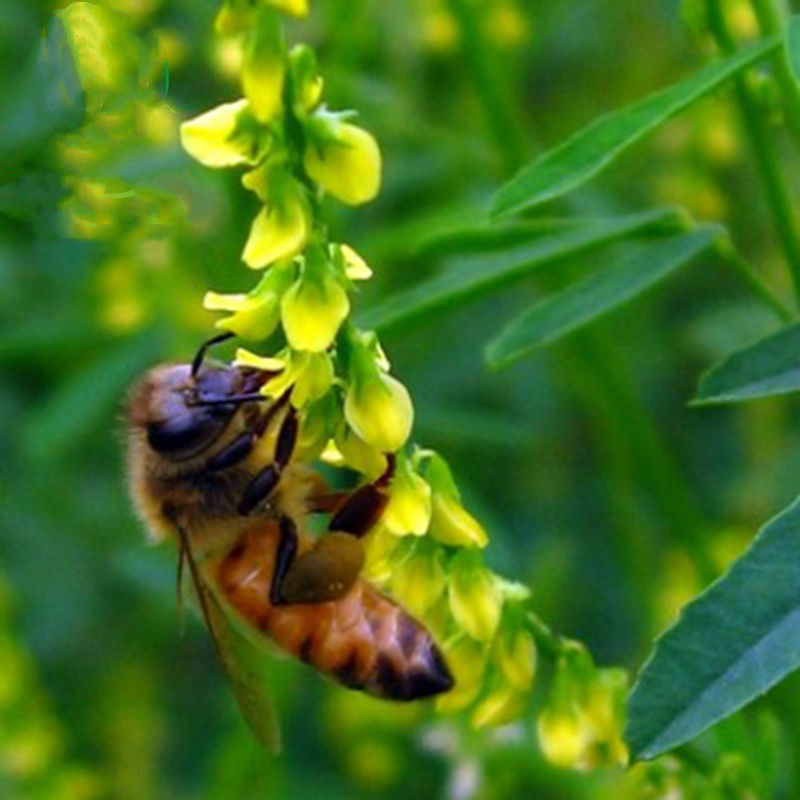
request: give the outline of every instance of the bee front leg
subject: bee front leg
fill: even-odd
[[[277,485],[283,471],[289,463],[296,444],[298,432],[298,422],[295,410],[290,406],[282,422],[278,435],[275,453],[273,461],[253,478],[246,486],[238,507],[238,512],[243,515],[248,515],[260,504],[268,498]]]

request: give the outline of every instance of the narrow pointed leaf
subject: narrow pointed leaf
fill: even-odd
[[[650,95],[641,102],[602,116],[561,144],[539,156],[502,187],[495,196],[491,211],[494,218],[528,209],[565,194],[588,180],[611,163],[637,142],[751,64],[769,55],[779,46],[780,39],[772,37],[704,68],[677,84]]]
[[[796,81],[800,82],[800,15],[793,15],[791,18],[787,27],[786,40],[786,50],[788,62],[793,75]]]
[[[800,390],[800,322],[783,329],[752,345],[734,353],[712,368],[701,378],[697,396],[692,403],[696,405],[731,403],[757,398],[785,394]]]
[[[668,239],[642,245],[613,265],[592,274],[582,281],[546,299],[509,324],[487,347],[487,359],[491,367],[504,367],[524,356],[534,349],[552,343],[623,304],[654,285],[710,247],[719,235],[720,229],[714,226],[706,226],[689,233]]]
[[[748,552],[735,563],[728,572],[684,609],[677,623],[660,637],[633,690],[629,705],[629,720],[626,736],[634,758],[649,759],[688,741],[758,697],[800,665],[800,499],[796,501],[762,528]]]
[[[538,237],[531,242],[505,249],[492,255],[480,255],[406,291],[397,294],[359,317],[358,321],[360,325],[385,331],[464,304],[498,290],[524,278],[536,269],[562,261],[617,240],[647,233],[661,233],[674,231],[684,224],[683,215],[676,209],[659,209],[622,217],[602,220],[593,220],[549,234]]]

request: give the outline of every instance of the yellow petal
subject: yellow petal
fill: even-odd
[[[328,192],[343,202],[352,205],[358,205],[367,202],[375,197],[380,189],[381,175],[381,154],[375,139],[366,131],[352,124],[341,122],[335,125],[335,139],[318,144],[312,142],[307,146],[304,158],[304,165],[308,175]]]
[[[291,396],[292,404],[297,408],[301,408],[325,395],[332,385],[334,376],[333,367],[330,357],[324,353],[307,353],[295,354],[295,358],[302,357],[303,363],[298,369],[294,388]]]
[[[307,240],[309,223],[306,209],[300,198],[290,198],[281,209],[274,206],[263,207],[254,220],[242,256],[245,263],[253,269],[263,268],[279,260],[293,257],[303,248]]]
[[[246,294],[242,293],[232,294],[222,294],[211,291],[207,291],[203,299],[203,305],[206,309],[211,310],[238,311],[252,307],[253,303]]]
[[[259,356],[244,348],[238,348],[235,355],[234,363],[238,366],[246,366],[265,371],[282,371],[285,367],[285,362],[277,358]]]
[[[438,553],[434,550],[433,552],[416,552],[394,567],[391,579],[392,592],[413,615],[422,618],[444,593],[446,586],[445,572]]]
[[[372,277],[373,273],[371,269],[367,263],[353,248],[346,244],[343,244],[339,246],[345,263],[346,275],[351,280],[366,280]]]
[[[239,115],[248,108],[248,101],[243,99],[235,102],[223,104],[181,124],[180,129],[181,144],[187,153],[205,166],[217,168],[233,166],[250,163],[253,143],[250,137],[243,135],[234,136]]]
[[[584,723],[578,710],[569,708],[547,708],[540,713],[537,722],[537,731],[540,747],[545,757],[556,766],[575,769],[583,767],[591,741],[591,732]]]
[[[430,528],[431,535],[438,541],[451,546],[473,547],[484,548],[488,543],[488,535],[479,522],[465,510],[459,501],[438,492],[434,492],[432,502],[432,514]]]
[[[279,21],[273,12],[262,9],[253,28],[248,35],[247,44],[242,72],[242,86],[245,95],[250,102],[251,111],[258,121],[264,124],[271,122],[281,110],[285,68],[285,54],[281,34]]]
[[[462,569],[454,568],[450,578],[449,593],[450,608],[456,623],[474,639],[484,642],[491,641],[499,624],[503,602],[492,575],[486,568]]]
[[[481,691],[486,664],[486,652],[485,648],[467,637],[463,637],[453,644],[444,644],[443,649],[446,662],[455,682],[454,689],[436,698],[436,709],[441,712],[450,713],[461,710],[471,704]]]
[[[511,686],[520,691],[526,691],[531,688],[536,671],[537,653],[534,641],[529,631],[522,629],[503,631],[496,641],[496,657],[498,665],[504,678]]]
[[[399,536],[409,534],[420,536],[427,531],[431,516],[431,490],[428,484],[407,465],[407,459],[403,459],[404,465],[398,469],[391,484],[388,503],[383,517],[387,529]]]
[[[495,690],[479,703],[471,717],[472,724],[477,728],[488,727],[495,727],[509,723],[521,716],[525,708],[526,702],[526,695],[509,686],[504,686]]]
[[[413,422],[413,407],[410,396],[406,388],[392,376],[379,372],[376,376],[353,380],[348,390],[345,402],[345,415],[348,423],[359,436],[381,452],[395,452],[408,440]]]
[[[383,473],[386,468],[386,460],[381,452],[363,440],[346,425],[343,425],[337,433],[335,441],[336,447],[343,458],[343,464],[370,479],[374,479]]]
[[[270,5],[280,10],[297,17],[303,17],[308,14],[309,6],[308,0],[268,0]]]
[[[281,307],[281,316],[284,329],[288,342],[293,349],[320,352],[330,347],[342,322],[349,312],[349,302],[346,292],[332,276],[326,276],[319,280],[299,280],[285,293]]]

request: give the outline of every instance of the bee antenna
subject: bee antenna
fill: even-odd
[[[190,402],[186,401],[188,406],[212,406],[234,404],[253,401],[269,401],[271,398],[259,392],[254,392],[235,395],[224,396],[210,399],[195,399]]]
[[[192,362],[191,369],[191,377],[195,379],[202,365],[208,349],[215,345],[228,340],[234,337],[233,332],[227,332],[213,337],[202,344]]]

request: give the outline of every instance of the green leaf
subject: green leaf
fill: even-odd
[[[800,83],[800,15],[793,15],[790,19],[787,28],[785,45],[787,54],[787,59],[794,78]]]
[[[709,65],[679,83],[651,95],[638,103],[602,116],[561,144],[539,156],[502,187],[494,197],[491,214],[495,218],[533,207],[567,193],[588,180],[611,163],[637,142],[751,64],[771,54],[779,45],[779,38],[773,37],[742,50],[727,58]]]
[[[684,609],[678,622],[659,638],[631,694],[626,735],[634,758],[649,759],[688,741],[759,696],[800,665],[800,499],[795,502],[762,528],[748,552],[735,562],[728,572]]]
[[[749,347],[735,352],[709,370],[700,380],[697,397],[693,401],[694,405],[717,404],[739,402],[755,398],[785,394],[800,390],[800,322],[782,329]]]
[[[651,287],[710,247],[721,232],[717,226],[705,226],[692,232],[666,240],[642,245],[615,264],[544,300],[512,322],[488,345],[486,353],[489,364],[495,368],[507,366],[536,348],[552,343],[614,309]]]
[[[685,224],[681,212],[675,209],[659,209],[622,217],[604,220],[594,220],[536,239],[531,243],[510,248],[491,256],[477,257],[428,281],[395,295],[359,317],[358,321],[363,327],[385,330],[399,327],[489,294],[525,277],[538,268],[561,261],[612,242],[639,234],[671,232]]]

